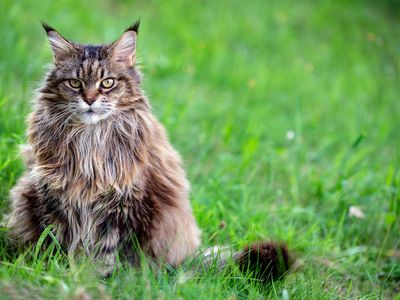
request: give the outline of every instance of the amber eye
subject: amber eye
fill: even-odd
[[[68,81],[69,85],[73,88],[76,89],[81,87],[82,85],[81,81],[76,79],[71,79],[69,80]]]
[[[101,83],[101,87],[105,88],[106,89],[111,89],[109,88],[113,87],[114,83],[114,79],[110,78],[106,78],[108,79],[104,79]]]

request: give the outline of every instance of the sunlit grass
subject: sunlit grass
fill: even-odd
[[[66,36],[81,42],[98,43],[111,41],[140,16],[142,23],[138,44],[138,52],[145,77],[144,86],[156,114],[168,130],[170,139],[183,156],[192,187],[191,197],[196,217],[203,231],[204,245],[229,244],[238,248],[251,241],[268,238],[286,241],[298,258],[298,268],[284,280],[262,289],[233,270],[230,274],[199,273],[185,281],[178,275],[165,271],[156,275],[148,269],[135,270],[125,265],[108,280],[97,278],[89,261],[74,262],[59,251],[43,252],[36,248],[23,252],[10,252],[2,229],[0,233],[0,297],[11,298],[16,294],[40,298],[79,298],[87,294],[94,298],[200,299],[251,298],[320,299],[368,297],[395,297],[400,279],[400,154],[400,107],[399,102],[400,28],[393,6],[364,1],[191,1],[96,1],[1,1],[0,66],[0,209],[7,213],[9,190],[24,170],[17,153],[18,144],[24,141],[25,118],[30,109],[30,101],[52,56],[39,23],[42,18]],[[350,206],[360,207],[366,218],[349,217]]]

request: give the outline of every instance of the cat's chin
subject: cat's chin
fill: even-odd
[[[98,123],[98,122],[107,118],[108,114],[102,115],[89,111],[87,112],[82,113],[79,115],[79,119],[83,124],[88,125],[93,125]]]

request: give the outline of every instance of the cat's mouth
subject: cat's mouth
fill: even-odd
[[[90,108],[86,110],[81,113],[83,115],[88,116],[92,116],[101,115],[101,113],[92,108]]]
[[[100,111],[98,111],[92,108],[88,108],[88,109],[82,112],[81,112],[79,117],[81,122],[85,124],[95,124],[101,120],[105,119],[108,115],[107,113],[103,113],[100,109]]]
[[[85,124],[94,124],[98,122],[101,118],[101,117],[96,111],[91,108],[88,108],[88,109],[80,113],[79,117],[81,122]]]

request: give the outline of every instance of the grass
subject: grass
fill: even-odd
[[[58,29],[67,37],[81,42],[100,43],[116,39],[123,29],[140,17],[142,21],[138,50],[145,79],[144,87],[151,100],[155,113],[166,127],[172,142],[182,154],[192,186],[191,197],[197,220],[203,231],[203,245],[229,244],[239,247],[248,242],[267,238],[286,241],[298,258],[298,268],[284,280],[265,288],[260,288],[235,271],[224,275],[216,272],[201,273],[184,281],[182,272],[154,274],[145,267],[141,270],[124,267],[108,280],[97,279],[89,262],[73,262],[54,247],[53,252],[42,253],[38,248],[22,253],[9,253],[2,237],[0,247],[0,298],[97,299],[210,299],[275,298],[284,299],[389,298],[400,299],[400,117],[399,93],[400,79],[400,27],[397,0],[378,3],[370,1],[182,1],[97,1],[63,0],[55,2],[20,1],[2,0],[0,4],[0,42],[0,210],[7,213],[9,191],[24,169],[17,152],[17,145],[24,142],[25,118],[30,109],[30,101],[51,57],[47,41],[38,21],[42,19]],[[350,206],[360,207],[366,218],[349,216]]]

